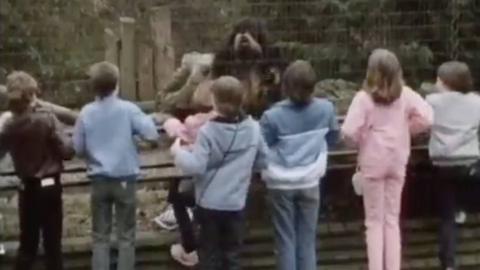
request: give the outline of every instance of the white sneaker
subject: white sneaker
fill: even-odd
[[[197,265],[199,261],[198,256],[196,251],[193,251],[189,253],[186,253],[186,252],[181,244],[175,244],[171,246],[170,253],[173,259],[179,263],[184,266],[191,267]]]
[[[464,224],[466,222],[467,216],[465,212],[463,211],[458,211],[455,215],[455,222],[458,224]]]
[[[178,226],[173,210],[172,206],[170,204],[165,211],[161,214],[153,219],[154,222],[162,228],[168,230],[175,230]]]
[[[7,254],[6,253],[6,250],[3,244],[0,244],[0,256],[3,255]]]

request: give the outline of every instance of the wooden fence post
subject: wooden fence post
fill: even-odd
[[[138,96],[140,101],[148,101],[154,99],[156,93],[154,85],[154,61],[153,59],[154,55],[153,50],[151,45],[146,43],[140,42],[138,45],[138,81]]]
[[[105,61],[107,61],[118,66],[119,59],[118,58],[119,53],[117,43],[118,45],[118,38],[115,34],[110,28],[106,28],[104,32],[105,50]]]
[[[173,76],[175,66],[174,57],[174,52],[172,44],[171,29],[171,11],[169,6],[151,8],[150,24],[154,46],[154,77],[155,75],[154,84],[157,91],[161,91]]]
[[[120,69],[120,95],[124,98],[133,101],[137,99],[136,88],[136,82],[135,73],[136,69],[135,58],[135,19],[128,17],[120,17],[121,29],[121,46]]]

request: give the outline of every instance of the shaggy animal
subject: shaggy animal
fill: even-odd
[[[270,44],[268,37],[268,32],[264,22],[261,20],[248,18],[240,21],[234,26],[223,49],[216,53],[213,64],[211,74],[213,79],[226,75],[234,76],[242,82],[246,91],[245,96],[245,108],[250,114],[258,115],[272,103],[279,100],[281,96],[280,87],[280,79],[282,70],[285,68],[286,64],[280,55],[280,50]]]
[[[262,20],[248,18],[240,21],[234,26],[225,43],[214,55],[194,53],[184,55],[181,66],[176,72],[172,81],[157,95],[157,107],[159,111],[175,115],[180,118],[184,118],[180,114],[185,115],[197,111],[204,111],[205,103],[208,103],[208,90],[212,80],[225,75],[233,76],[240,80],[245,90],[245,108],[248,113],[258,116],[272,103],[280,99],[280,81],[281,73],[286,65],[280,56],[280,50],[270,44],[266,27]]]

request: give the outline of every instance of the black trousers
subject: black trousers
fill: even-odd
[[[466,191],[470,183],[468,177],[468,168],[464,166],[454,166],[450,167],[435,167],[436,175],[437,195],[439,215],[440,217],[439,244],[440,248],[439,253],[439,257],[442,269],[445,269],[449,267],[455,267],[455,259],[457,244],[458,232],[455,217],[456,211],[464,207],[465,203],[464,199],[469,196]]]
[[[188,213],[188,207],[195,207],[195,199],[193,187],[192,189],[180,192],[179,189],[180,180],[176,180],[170,184],[168,197],[168,201],[172,204],[173,211],[179,227],[180,235],[181,239],[181,243],[185,251],[189,253],[197,249],[197,241],[193,222],[190,217]]]
[[[200,270],[237,270],[241,269],[240,260],[240,255],[244,237],[245,217],[244,211],[221,211],[202,208],[197,206],[196,213],[196,219],[200,226],[200,244],[199,248]]]
[[[19,202],[20,236],[20,245],[15,266],[15,270],[30,270],[37,256],[40,234],[42,232],[44,251],[45,249],[46,269],[51,270],[59,270],[63,269],[63,265],[61,249],[62,227],[63,216],[62,193],[62,188],[60,182],[60,178],[58,175],[54,177],[54,185],[42,186],[40,179],[22,179],[23,186],[19,189]]]

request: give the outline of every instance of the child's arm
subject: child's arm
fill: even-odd
[[[268,118],[267,114],[264,113],[260,120],[260,125],[264,140],[265,140],[267,146],[270,147],[276,144],[278,140],[278,133],[276,127],[272,124]]]
[[[367,107],[364,96],[366,93],[359,91],[355,96],[349,108],[343,124],[341,128],[341,133],[346,142],[355,145],[357,145],[361,139],[362,133],[366,125]]]
[[[48,109],[54,113],[58,120],[68,125],[73,125],[78,117],[78,113],[72,110],[62,106],[46,101],[37,98],[36,101],[38,105],[42,108]]]
[[[414,135],[427,131],[433,123],[433,110],[431,106],[417,93],[410,89],[409,102],[410,107],[409,116],[409,123],[410,133]]]
[[[194,144],[191,150],[187,150],[183,148],[180,144],[180,140],[177,139],[171,148],[171,151],[174,156],[174,161],[175,165],[179,167],[184,173],[191,175],[200,175],[205,173],[208,161],[210,150],[210,144],[204,132],[200,131]]]
[[[152,118],[147,115],[140,110],[137,106],[133,106],[131,111],[132,117],[132,123],[134,135],[139,135],[142,139],[151,143],[156,144],[159,137],[155,124]]]
[[[76,155],[80,156],[81,157],[85,156],[86,152],[85,137],[85,130],[83,122],[82,115],[80,114],[75,124],[73,135],[73,147],[75,151]]]
[[[256,157],[254,162],[253,171],[255,172],[259,172],[266,168],[267,166],[267,161],[268,153],[269,149],[264,139],[260,133],[260,140],[257,151]]]
[[[336,112],[336,110],[333,104],[332,105],[332,109],[329,122],[329,130],[327,134],[326,135],[326,140],[329,147],[331,147],[335,146],[338,141],[340,132],[339,130],[340,130],[338,123]]]
[[[59,151],[59,152],[63,159],[67,160],[72,158],[75,154],[71,141],[68,138],[61,127],[61,125],[58,119],[52,113],[51,117],[52,129],[52,136],[53,142],[55,146]]]

